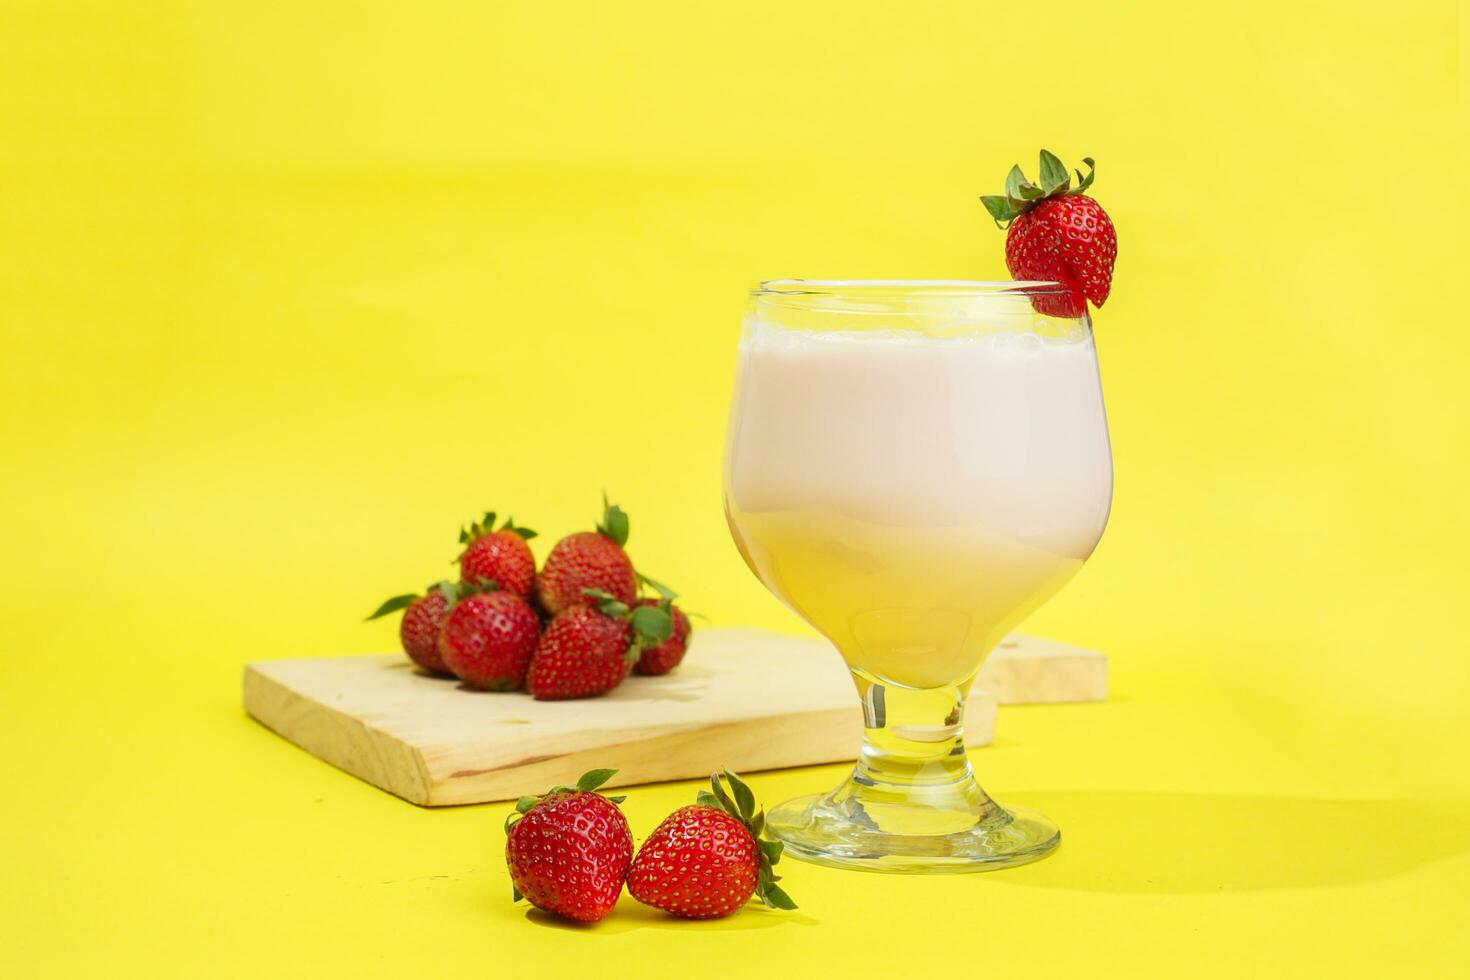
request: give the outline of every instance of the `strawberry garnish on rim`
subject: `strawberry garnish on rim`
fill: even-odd
[[[1067,169],[1055,155],[1044,149],[1040,151],[1039,185],[1030,181],[1018,165],[1013,166],[1006,179],[1005,194],[980,198],[1000,229],[1007,229],[1006,260],[1008,271],[1017,280],[1054,281],[1064,286],[1064,292],[1038,292],[1030,298],[1036,311],[1047,315],[1076,318],[1085,315],[1087,300],[1100,308],[1108,298],[1117,250],[1116,232],[1110,218],[1093,198],[1085,194],[1095,178],[1095,162],[1091,157],[1083,160],[1089,169],[1085,176],[1078,169],[1075,189]]]

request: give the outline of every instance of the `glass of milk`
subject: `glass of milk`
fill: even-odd
[[[829,793],[792,800],[771,811],[766,825],[792,855],[825,864],[882,871],[967,873],[1040,859],[1060,842],[1057,826],[1042,815],[999,805],[977,784],[964,751],[963,712],[967,691],[988,653],[1008,631],[1073,577],[1097,545],[1109,515],[1112,487],[1111,456],[1091,322],[1087,317],[1054,316],[1062,286],[1030,282],[778,280],[763,283],[752,292],[742,334],[726,451],[725,506],[733,537],[748,566],[774,594],[834,643],[852,673],[862,704],[866,734],[850,778]]]

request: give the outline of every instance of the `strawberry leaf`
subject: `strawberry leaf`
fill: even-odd
[[[730,786],[739,809],[739,815],[748,823],[755,814],[755,801],[753,792],[747,784],[727,768],[724,768],[724,775]]]
[[[1017,217],[1017,212],[1012,206],[1008,198],[1004,196],[987,195],[980,198],[982,202],[996,223],[998,227],[1004,227],[1003,223],[1007,223]]]
[[[656,581],[641,573],[637,573],[637,577],[640,583],[656,591],[665,602],[671,601],[678,597],[677,593],[669,587]]]
[[[1046,196],[1046,192],[1040,187],[1028,181],[1022,184],[1018,190],[1019,197],[1024,202],[1033,203],[1042,199]]]
[[[761,890],[761,897],[766,906],[784,910],[796,910],[797,906],[787,893],[776,884],[771,883]]]
[[[1092,184],[1095,178],[1095,162],[1093,158],[1087,157],[1082,159],[1089,169],[1088,174],[1084,177],[1080,169],[1076,171],[1079,181],[1078,186],[1071,193],[1076,194],[1080,194],[1086,191]]]
[[[421,596],[417,594],[405,594],[392,597],[384,602],[369,616],[363,621],[370,621],[382,617],[398,610],[404,609]]]
[[[597,609],[606,616],[616,619],[622,619],[628,615],[629,607],[604,590],[589,588],[584,588],[581,593],[597,601]]]
[[[1005,177],[1005,197],[1020,197],[1020,186],[1026,182],[1026,176],[1020,168],[1019,163],[1012,163],[1010,171]]]
[[[522,796],[517,801],[515,808],[508,814],[504,823],[504,828],[507,834],[518,818],[526,813],[540,801],[540,797],[532,796]]]
[[[720,808],[732,816],[739,817],[739,810],[726,791],[721,782],[718,774],[711,774],[711,786]]]
[[[605,490],[603,496],[604,510],[602,523],[597,526],[598,531],[620,546],[626,545],[630,530],[628,515],[617,505],[609,504]]]
[[[584,773],[577,782],[577,789],[588,792],[594,791],[609,780],[618,771],[614,769],[595,769]]]
[[[522,893],[518,889],[513,886],[513,902],[518,902],[523,898]]]
[[[999,228],[1006,229],[1009,223],[1029,211],[1041,201],[1052,196],[1083,193],[1091,184],[1095,176],[1095,164],[1092,158],[1084,158],[1084,163],[1090,168],[1086,177],[1077,169],[1078,185],[1073,187],[1065,167],[1055,155],[1043,148],[1040,152],[1040,167],[1039,186],[1030,182],[1018,165],[1013,165],[1006,178],[1004,196],[992,195],[982,196],[981,200]]]
[[[516,526],[513,521],[513,517],[508,517],[506,521],[502,526],[500,530],[505,531],[509,531],[519,536],[524,540],[530,540],[538,536],[537,532],[529,528]]]
[[[1046,196],[1052,196],[1060,191],[1064,191],[1071,182],[1066,168],[1057,157],[1044,148],[1040,151],[1040,184]]]
[[[734,798],[727,792],[718,773],[712,774],[710,784],[713,792],[702,790],[697,794],[697,803],[717,808],[741,821],[757,845],[760,856],[756,893],[767,906],[780,909],[795,909],[796,905],[786,893],[775,884],[781,879],[773,871],[783,852],[784,846],[781,842],[762,838],[766,828],[764,810],[757,811],[754,795],[750,788],[737,774],[727,768],[722,771]]]
[[[651,647],[656,646],[667,640],[672,633],[673,619],[666,609],[659,606],[639,606],[632,612],[631,621],[640,644]]]
[[[575,787],[562,785],[554,786],[541,795],[524,795],[518,798],[514,810],[507,815],[504,826],[507,833],[521,816],[527,813],[544,799],[557,795],[573,794],[579,792],[594,792],[618,771],[614,769],[595,769],[584,773],[579,779]],[[616,804],[625,800],[626,796],[606,797]]]
[[[1019,213],[1027,209],[1030,205],[1046,196],[1045,191],[1028,180],[1017,164],[1008,174],[1005,187],[1007,197],[1013,209]]]

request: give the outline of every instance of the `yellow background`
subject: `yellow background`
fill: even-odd
[[[1465,630],[1468,453],[1461,15],[1448,3],[884,3],[4,2],[0,43],[0,541],[0,868],[0,975],[381,976],[749,971],[750,976],[1437,975],[1470,958],[1470,649]],[[691,926],[625,903],[598,929],[561,928],[509,903],[498,806],[422,812],[313,760],[243,717],[236,687],[244,660],[391,648],[394,625],[359,623],[377,600],[442,575],[458,523],[490,506],[555,536],[591,524],[604,485],[633,515],[632,553],[718,623],[800,628],[745,571],[723,527],[718,472],[732,356],[746,285],[765,276],[1003,278],[1002,240],[976,199],[1044,144],[1070,162],[1092,154],[1121,245],[1113,297],[1097,319],[1118,476],[1113,520],[1093,563],[1026,628],[1111,653],[1115,696],[1103,706],[1004,709],[998,744],[975,754],[986,785],[1061,822],[1067,843],[1045,863],[992,875],[925,879],[846,874],[790,863],[787,881],[802,910]],[[634,790],[626,809],[640,834],[693,792],[688,784]],[[755,776],[767,801],[836,782],[832,768]]]

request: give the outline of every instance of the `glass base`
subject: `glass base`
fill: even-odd
[[[1060,844],[1060,830],[1049,818],[1035,812],[1002,807],[985,797],[981,806],[960,811],[923,805],[865,802],[848,791],[850,783],[826,795],[801,797],[785,802],[768,813],[767,833],[785,844],[785,854],[817,864],[873,872],[932,874],[973,873],[1025,864],[1045,857]]]

